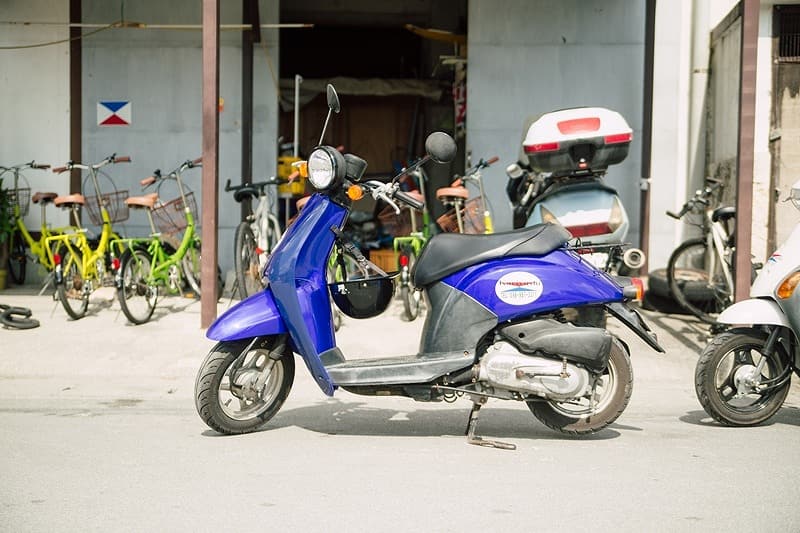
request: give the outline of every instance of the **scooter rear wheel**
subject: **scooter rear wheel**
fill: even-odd
[[[607,368],[600,378],[596,388],[596,396],[594,410],[588,399],[578,402],[532,401],[527,402],[529,408],[535,417],[551,429],[573,435],[581,435],[594,433],[604,428],[616,420],[625,409],[632,394],[633,372],[628,353],[615,338],[612,345]]]
[[[195,385],[195,404],[199,415],[211,429],[224,434],[239,434],[255,431],[263,427],[279,410],[289,394],[293,383],[295,368],[293,354],[287,346],[285,336],[261,337],[254,343],[249,339],[219,342],[207,356],[198,373]],[[262,386],[257,383],[264,372],[268,372]]]

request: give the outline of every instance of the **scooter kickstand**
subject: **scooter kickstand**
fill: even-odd
[[[473,406],[469,416],[469,420],[466,433],[468,444],[507,450],[516,450],[516,445],[514,444],[501,442],[500,441],[485,439],[475,434],[479,412],[482,406],[482,404],[486,402],[486,398],[481,398],[473,401]]]

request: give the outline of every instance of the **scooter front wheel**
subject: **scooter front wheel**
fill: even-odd
[[[790,383],[788,378],[781,384],[781,380],[789,371],[786,363],[789,359],[780,343],[776,343],[774,353],[765,360],[757,380],[759,385],[752,382],[762,358],[768,335],[759,330],[737,329],[716,336],[707,346],[698,360],[695,372],[695,388],[698,399],[706,412],[721,424],[732,426],[753,426],[764,422],[773,416],[782,405],[789,391]],[[770,380],[778,380],[772,387],[759,388]]]
[[[626,407],[632,394],[633,372],[628,354],[615,338],[612,344],[608,364],[605,371],[598,379],[593,399],[586,398],[579,401],[560,402],[552,401],[528,401],[528,406],[535,417],[550,428],[567,434],[582,435],[597,432],[615,421],[622,413]]]
[[[287,397],[293,384],[295,367],[293,355],[287,344],[287,335],[261,338],[219,342],[208,354],[197,375],[195,386],[195,404],[199,415],[211,429],[224,434],[239,434],[255,431],[263,427],[280,409]]]

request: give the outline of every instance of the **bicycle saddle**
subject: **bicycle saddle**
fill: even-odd
[[[468,190],[463,187],[445,187],[437,189],[436,194],[437,199],[441,200],[443,198],[460,198],[465,200],[468,198],[469,194]]]
[[[259,191],[257,188],[250,186],[246,186],[233,192],[233,197],[236,202],[240,203],[246,199],[254,199],[259,197]]]
[[[59,194],[52,192],[36,192],[32,198],[32,202],[36,204],[40,202],[44,204],[51,202],[57,198]]]
[[[81,194],[71,194],[64,196],[59,196],[54,199],[54,205],[61,207],[69,207],[75,205],[85,205],[85,197]]]
[[[442,233],[431,239],[421,254],[412,273],[414,284],[421,287],[432,283],[460,270],[485,261],[507,257],[524,256],[541,256],[561,247],[573,237],[562,225],[543,223],[517,230],[501,233],[476,235],[452,233]]]
[[[727,207],[720,207],[715,209],[712,214],[712,222],[725,221],[736,217],[736,208],[729,206]]]

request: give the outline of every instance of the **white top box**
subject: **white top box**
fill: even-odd
[[[550,172],[556,175],[563,175],[604,172],[608,166],[619,163],[625,159],[632,139],[632,130],[624,118],[617,112],[602,107],[582,107],[556,111],[544,114],[530,126],[523,142],[524,151],[528,156],[531,167],[540,172]]]

